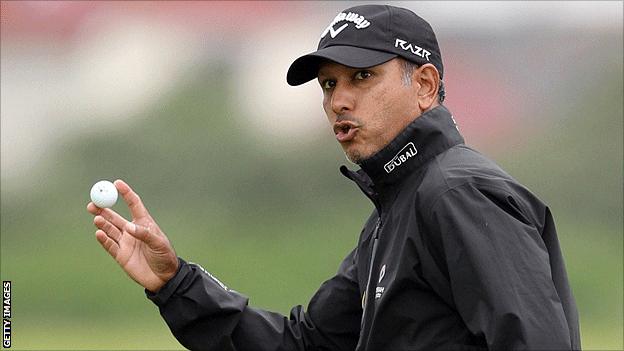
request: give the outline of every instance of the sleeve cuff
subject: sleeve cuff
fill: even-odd
[[[183,258],[178,257],[178,261],[179,265],[176,273],[161,289],[156,292],[152,292],[146,289],[145,290],[146,297],[159,306],[166,304],[167,300],[172,296],[186,276],[191,272],[191,270],[187,262],[182,259]]]

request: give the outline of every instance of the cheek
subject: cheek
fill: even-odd
[[[325,94],[324,93],[322,102],[323,108],[326,112],[327,112],[329,105],[329,98],[327,94]]]
[[[367,102],[367,108],[370,113],[370,121],[372,126],[375,126],[379,133],[383,133],[385,128],[383,126],[387,127],[388,123],[392,123],[393,115],[393,109],[395,102],[392,98],[392,93],[386,89],[381,89],[376,91],[365,99]]]
[[[384,103],[382,107],[387,118],[391,120],[393,124],[396,123],[402,124],[406,120],[410,120],[417,116],[414,115],[414,107],[416,103],[415,98],[407,88],[399,87],[386,92],[383,101]]]
[[[323,96],[322,105],[325,112],[328,117],[329,117],[329,113],[331,112],[331,97],[328,93],[324,93]]]
[[[372,119],[376,130],[381,142],[385,144],[392,140],[399,132],[405,128],[407,124],[416,117],[412,107],[414,103],[412,96],[399,88],[393,89],[384,89],[375,96],[376,105],[372,106],[375,110],[376,114]]]
[[[357,114],[362,115],[362,117],[367,119],[370,124],[376,124],[381,117],[383,119],[382,113],[388,101],[387,90],[380,88],[376,88],[367,91],[363,91],[358,95]]]

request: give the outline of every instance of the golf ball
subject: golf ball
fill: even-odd
[[[109,208],[113,206],[116,202],[118,197],[118,193],[116,188],[113,183],[106,180],[101,180],[94,184],[90,192],[90,197],[92,201],[97,207],[104,208]]]

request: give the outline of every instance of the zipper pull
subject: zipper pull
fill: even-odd
[[[379,230],[381,222],[381,216],[379,216],[377,220],[376,226],[374,231],[374,235],[373,238],[376,239],[379,237]]]

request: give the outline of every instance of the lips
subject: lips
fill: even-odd
[[[333,129],[337,140],[342,143],[352,141],[359,129],[358,125],[355,122],[348,121],[335,122]]]

